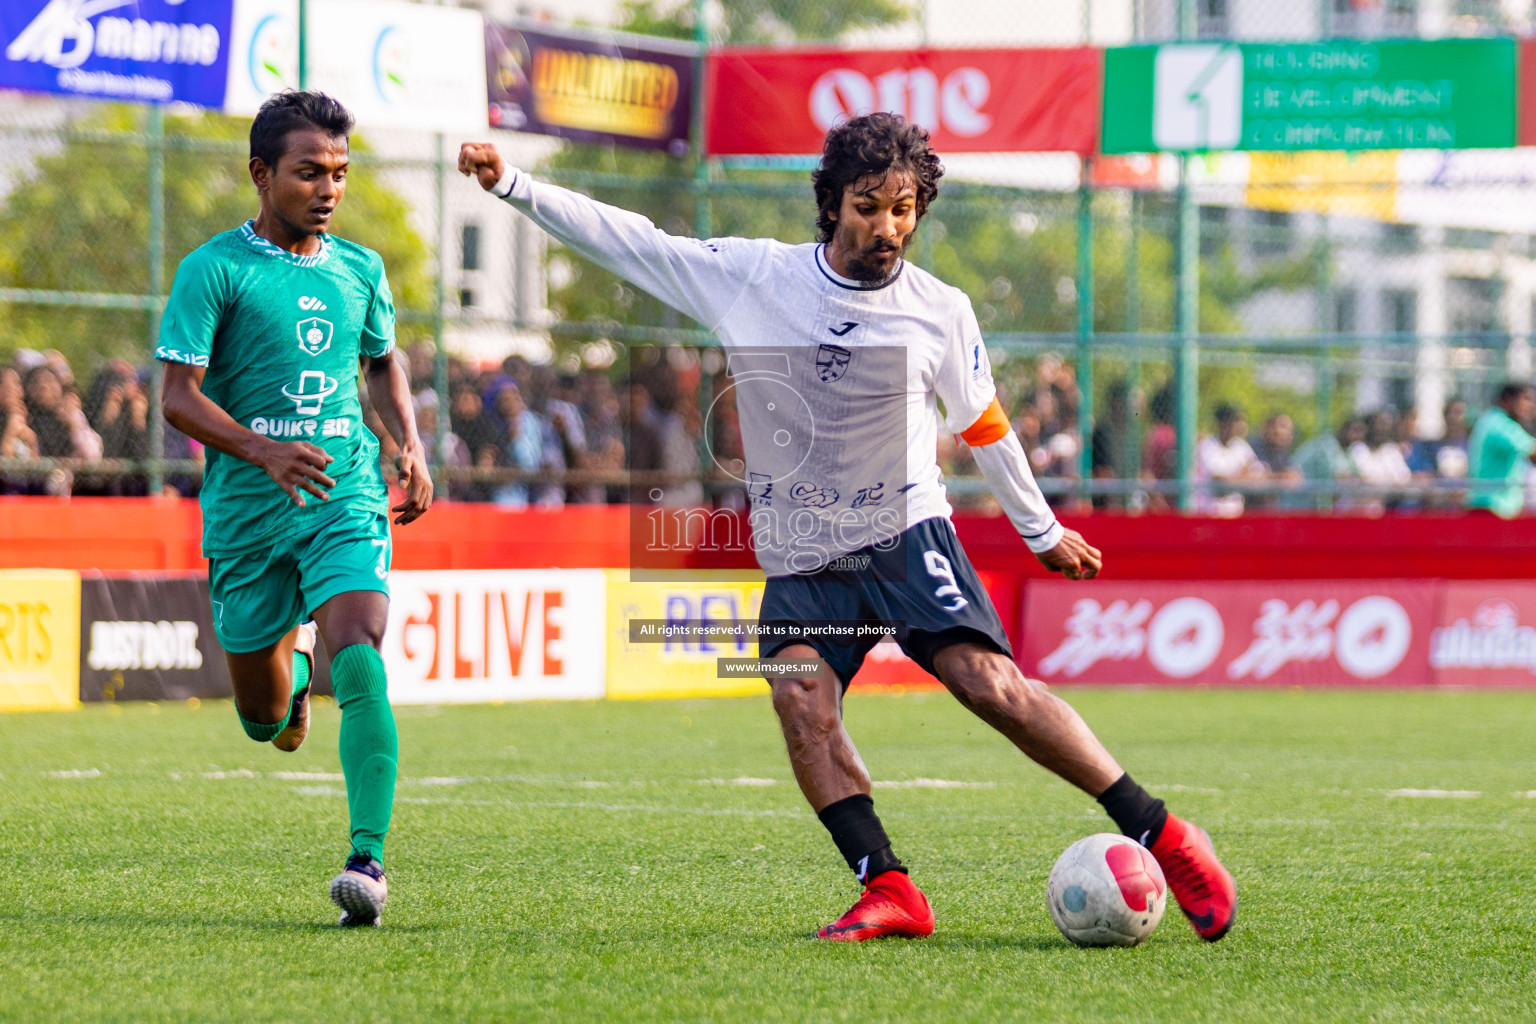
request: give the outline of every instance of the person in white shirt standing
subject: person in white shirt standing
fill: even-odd
[[[691,239],[667,235],[643,217],[534,180],[506,164],[491,144],[466,143],[458,167],[575,251],[692,317],[723,341],[736,387],[754,551],[768,578],[759,618],[761,657],[828,668],[768,675],[796,781],[866,891],[847,913],[817,933],[820,938],[849,941],[933,933],[933,910],[896,855],[873,806],[870,777],[842,724],[842,697],[877,636],[829,634],[835,623],[894,627],[901,649],[1028,756],[1097,799],[1123,832],[1143,843],[1158,861],[1180,906],[1202,937],[1213,942],[1228,932],[1236,911],[1235,885],[1202,830],[1172,815],[1121,768],[1071,707],[1019,671],[998,615],[955,536],[935,454],[940,401],[948,429],[963,438],[1014,527],[1044,566],[1071,579],[1092,579],[1101,569],[1100,553],[1054,517],[1032,476],[1025,453],[998,401],[980,330],[967,296],[901,258],[937,191],[943,170],[923,129],[889,113],[853,118],[829,131],[814,179],[819,243],[792,245],[769,239]]]
[[[1235,517],[1241,515],[1245,507],[1245,497],[1240,491],[1216,494],[1213,484],[1231,484],[1262,481],[1267,475],[1266,468],[1246,439],[1247,422],[1242,412],[1231,404],[1221,404],[1215,410],[1216,433],[1202,438],[1197,446],[1195,462],[1195,478],[1204,485],[1197,494],[1199,511],[1223,517]]]

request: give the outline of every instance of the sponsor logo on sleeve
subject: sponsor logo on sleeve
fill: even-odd
[[[155,352],[156,359],[163,361],[169,361],[204,367],[208,365],[208,356],[203,354],[186,353],[178,349],[166,346],[158,346]]]

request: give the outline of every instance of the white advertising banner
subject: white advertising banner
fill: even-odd
[[[353,113],[361,127],[466,133],[485,130],[487,122],[484,21],[478,11],[375,0],[313,0],[308,6],[308,87],[333,95]],[[250,116],[272,92],[297,85],[297,0],[236,0],[225,112]]]
[[[298,0],[234,0],[232,36],[224,112],[232,115],[253,116],[268,96],[284,89],[298,88]]]
[[[605,576],[601,570],[500,570],[496,571],[398,571],[390,574],[391,608],[383,651],[392,704],[476,703],[548,699],[593,699],[605,696]]]

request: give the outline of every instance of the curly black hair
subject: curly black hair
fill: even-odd
[[[938,193],[938,182],[944,172],[941,162],[929,145],[929,134],[925,129],[893,113],[879,112],[852,118],[829,131],[825,139],[822,158],[811,176],[818,208],[817,239],[824,243],[832,239],[844,192],[847,187],[865,179],[882,179],[893,172],[913,178],[917,193],[916,206],[918,218],[922,217]]]
[[[338,100],[318,91],[285,90],[272,96],[263,103],[252,123],[249,136],[250,156],[274,169],[285,150],[285,139],[291,131],[309,128],[318,129],[333,138],[347,138],[354,127],[354,117]]]

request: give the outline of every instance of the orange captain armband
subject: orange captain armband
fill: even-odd
[[[989,405],[972,425],[959,435],[970,447],[981,447],[995,442],[1007,436],[1012,430],[1011,424],[995,396]]]

